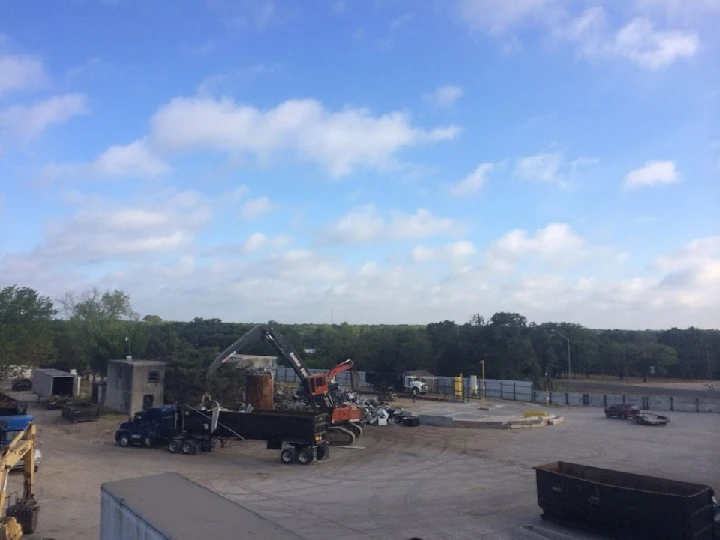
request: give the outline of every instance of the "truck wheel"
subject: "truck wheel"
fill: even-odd
[[[183,442],[182,447],[182,453],[188,455],[192,455],[196,454],[197,450],[197,448],[195,442],[191,440],[188,440]]]
[[[295,448],[286,448],[281,451],[280,457],[283,463],[288,464],[292,464],[295,460]]]
[[[149,437],[145,437],[143,441],[143,443],[146,448],[150,448],[153,446],[153,442],[151,438]]]
[[[180,442],[176,440],[171,440],[168,445],[168,451],[171,453],[176,454],[180,452],[181,448]]]
[[[313,461],[313,455],[311,449],[306,447],[300,450],[297,455],[297,460],[299,464],[304,465],[310,465]]]
[[[119,436],[118,442],[119,446],[124,448],[129,446],[130,442],[128,437],[124,435],[120,437]]]
[[[327,459],[329,456],[329,447],[324,445],[321,445],[317,447],[317,459],[320,460]]]

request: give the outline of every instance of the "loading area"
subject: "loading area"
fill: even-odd
[[[346,540],[374,539],[405,540],[476,539],[599,538],[580,530],[542,520],[538,504],[534,465],[558,461],[581,463],[605,468],[706,484],[720,492],[720,414],[673,413],[672,423],[660,428],[638,426],[634,422],[606,418],[601,410],[557,407],[550,411],[566,418],[564,423],[545,429],[462,429],[421,425],[417,427],[394,425],[365,427],[362,437],[350,448],[332,448],[332,457],[311,467],[286,466],[260,441],[233,441],[206,454],[170,456],[166,448],[122,448],[113,441],[113,433],[126,416],[105,416],[95,422],[71,424],[55,412],[31,402],[29,410],[37,418],[39,446],[43,453],[42,472],[36,476],[36,495],[42,508],[37,538],[95,540],[100,537],[101,484],[171,472],[180,474],[259,517],[267,539],[280,528],[285,536],[310,540],[330,538]],[[432,404],[403,400],[402,406],[419,414],[444,412],[456,418],[478,414],[477,418],[501,417],[518,418],[534,406],[496,401],[494,409],[483,411],[463,403]],[[31,399],[32,394],[10,393],[17,398]],[[176,511],[177,519],[193,519]]]

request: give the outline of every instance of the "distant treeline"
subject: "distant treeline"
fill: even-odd
[[[271,322],[294,345],[309,367],[328,368],[350,357],[361,370],[387,372],[425,369],[437,375],[479,374],[481,360],[485,360],[485,373],[487,378],[539,380],[567,376],[567,340],[569,340],[573,376],[580,377],[598,374],[618,376],[648,376],[690,379],[714,379],[720,374],[720,331],[691,328],[656,331],[594,330],[571,323],[529,323],[521,314],[500,312],[487,319],[477,315],[464,324],[447,321],[422,325],[279,324]],[[224,323],[218,319],[195,319],[190,322],[165,321],[151,314],[141,318],[132,309],[130,299],[123,291],[89,291],[79,294],[71,292],[55,302],[28,288],[7,287],[0,290],[0,360],[3,365],[51,365],[63,369],[77,368],[81,373],[105,374],[109,358],[133,357],[171,362],[167,385],[170,395],[188,393],[199,396],[206,388],[204,371],[218,353],[252,327],[254,323]],[[225,370],[212,383],[215,391],[233,400],[238,377]],[[259,343],[242,352],[273,355],[274,351],[265,343]]]

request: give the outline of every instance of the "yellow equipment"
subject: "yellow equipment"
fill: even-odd
[[[5,510],[8,477],[13,467],[23,460],[23,496],[14,504],[8,507],[4,516],[0,518],[0,540],[18,540],[26,533],[31,533],[35,532],[39,507],[34,497],[33,488],[34,483],[36,426],[32,422],[6,446],[0,452],[0,517]]]

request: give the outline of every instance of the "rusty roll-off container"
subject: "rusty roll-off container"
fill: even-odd
[[[273,378],[271,373],[267,372],[255,372],[246,374],[245,381],[246,404],[252,405],[253,409],[274,409],[273,388]]]

